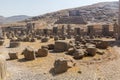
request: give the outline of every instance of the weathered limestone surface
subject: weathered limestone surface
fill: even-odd
[[[26,60],[33,60],[37,57],[35,57],[35,52],[32,48],[28,47],[21,53],[23,53]]]
[[[6,70],[6,64],[5,60],[1,55],[0,58],[0,80],[5,80],[7,72],[6,74],[6,72],[7,68]]]
[[[36,55],[38,57],[46,57],[48,54],[48,49],[44,48],[43,49],[39,49]]]
[[[74,61],[68,59],[62,58],[58,58],[60,59],[56,59],[54,63],[54,70],[55,74],[58,74],[66,72],[69,68],[73,67],[75,63],[74,62]]]
[[[13,52],[11,53],[10,51],[9,56],[11,60],[14,59],[18,59],[18,53],[17,52]]]
[[[68,42],[64,41],[60,40],[62,41],[57,41],[55,42],[55,46],[54,51],[59,52],[63,52],[68,50],[70,46],[70,44]]]

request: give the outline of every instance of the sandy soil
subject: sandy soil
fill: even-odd
[[[50,54],[46,57],[38,58],[36,60],[30,61],[25,61],[23,55],[21,55],[22,50],[27,46],[31,46],[36,49],[40,48],[41,45],[45,45],[51,43],[55,43],[53,42],[55,41],[51,40],[47,43],[40,43],[40,41],[38,41],[34,43],[26,43],[22,42],[20,47],[14,49],[8,48],[7,49],[9,41],[10,40],[6,40],[3,46],[0,47],[0,53],[3,53],[0,55],[2,55],[7,59],[7,63],[8,75],[7,80],[120,80],[120,47],[115,46],[108,49],[105,54],[101,56],[102,55],[96,55],[96,56],[92,58],[93,57],[88,57],[81,60],[75,60],[76,64],[76,66],[72,68],[71,68],[66,72],[62,74],[56,75],[52,72],[53,64],[56,58],[63,57],[72,59],[72,57],[63,53],[48,53]],[[9,61],[8,52],[13,51],[13,50],[19,53],[19,59],[15,60],[10,60]]]

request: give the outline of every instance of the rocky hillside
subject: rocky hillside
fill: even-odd
[[[91,22],[94,23],[104,22],[109,23],[113,22],[113,19],[116,18],[117,18],[118,8],[118,2],[101,2],[103,3],[99,3],[91,5],[81,7],[69,9],[59,11],[51,13],[47,13],[47,14],[34,17],[33,17],[26,21],[32,21],[36,22],[37,21],[39,23],[48,24],[52,24],[61,17],[65,17],[68,16],[69,11],[78,10],[79,10],[80,14],[85,18],[86,18],[87,21],[91,23]]]
[[[6,17],[0,16],[0,24],[6,23],[10,23],[20,21],[30,18],[29,16],[23,15],[20,15],[16,16]]]

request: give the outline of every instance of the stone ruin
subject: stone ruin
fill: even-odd
[[[87,25],[85,30],[78,26],[79,27],[74,27],[70,25],[63,25],[59,27],[54,27],[51,29],[46,28],[44,29],[35,29],[35,24],[30,23],[25,26],[27,27],[11,27],[3,28],[5,36],[9,39],[10,39],[10,48],[14,48],[19,47],[21,43],[19,42],[34,42],[38,41],[42,43],[46,43],[50,41],[50,39],[53,39],[54,43],[46,45],[42,45],[38,50],[33,49],[35,48],[27,47],[25,48],[22,53],[26,61],[27,60],[34,60],[39,57],[47,57],[49,54],[49,50],[54,52],[57,53],[61,53],[65,52],[66,54],[71,56],[74,60],[80,60],[84,58],[85,57],[91,56],[92,57],[96,55],[97,54],[103,55],[105,53],[100,50],[101,49],[107,49],[109,46],[109,42],[107,41],[102,40],[101,37],[111,37],[109,29],[109,25],[102,25],[102,28],[100,32],[99,30],[99,35],[94,25]],[[57,74],[65,72],[70,68],[68,64],[70,62],[71,64],[70,60],[63,59],[59,59],[55,61],[54,66],[54,72]],[[19,59],[18,53],[16,52],[12,52],[8,53],[10,60]],[[4,42],[4,40],[0,39],[1,41],[1,46]],[[96,36],[102,36],[97,39],[98,37]],[[113,33],[112,35],[114,35]]]
[[[34,49],[30,47],[28,47],[21,53],[23,54],[25,59],[28,60],[35,60],[36,58]]]
[[[9,53],[10,60],[18,59],[18,52],[9,52],[8,55]]]
[[[100,30],[98,31],[96,30],[94,25],[88,25],[86,26],[86,30],[82,29],[80,28],[82,27],[77,26],[79,27],[74,27],[69,24],[70,25],[64,25],[55,27],[48,29],[50,28],[39,29],[35,28],[35,24],[31,23],[28,23],[27,25],[23,27],[24,26],[18,26],[12,27],[14,26],[8,27],[6,27],[2,28],[4,36],[6,36],[8,39],[13,40],[11,39],[16,39],[16,41],[23,42],[36,42],[36,40],[41,40],[41,42],[48,42],[49,39],[47,38],[54,38],[54,40],[64,40],[74,38],[77,36],[81,37],[82,38],[90,38],[92,39],[97,37],[98,36],[105,37],[109,37],[114,36],[114,35],[113,31],[111,34],[109,28],[110,26],[107,24],[105,24],[101,25],[101,29],[102,28],[100,32]],[[1,40],[1,44],[3,43]]]
[[[37,56],[38,57],[46,57],[47,56],[49,52],[47,48],[41,48],[37,50],[33,50],[35,49],[29,46],[25,48],[22,53],[23,54],[25,59],[28,60],[35,60]]]
[[[84,58],[85,57],[89,57],[87,56],[93,57],[97,54],[104,55],[102,54],[106,54],[100,49],[103,49],[104,50],[108,48],[110,44],[109,41],[102,40],[101,37],[110,37],[114,36],[118,41],[120,37],[119,26],[116,22],[114,25],[114,30],[111,35],[110,30],[110,26],[107,24],[105,24],[101,25],[101,31],[96,30],[94,25],[89,25],[85,26],[87,27],[86,31],[81,28],[80,26],[72,28],[74,27],[70,25],[67,25],[67,28],[65,25],[61,25],[63,26],[59,28],[58,26],[51,29],[46,28],[44,29],[35,29],[35,23],[28,23],[24,26],[11,26],[2,28],[3,31],[1,32],[0,33],[2,33],[2,35],[0,35],[0,45],[3,45],[5,35],[9,40],[10,38],[10,48],[15,48],[20,46],[20,42],[35,42],[38,40],[42,42],[40,43],[47,42],[51,39],[54,39],[55,43],[53,44],[43,45],[37,50],[34,49],[30,47],[25,48],[22,53],[26,61],[27,60],[34,60],[38,57],[47,57],[49,54],[49,50],[53,50],[56,53],[61,53],[65,52],[68,55],[72,56],[74,60],[80,60]],[[87,24],[87,23],[79,13],[80,12],[76,11],[74,12],[70,12],[69,17],[70,15],[69,19],[68,17],[61,18],[54,23],[57,24],[79,24]],[[75,65],[74,61],[70,60],[71,59],[59,58],[61,59],[56,59],[54,63],[54,73],[57,74],[63,73],[67,71],[67,70]],[[4,59],[0,56],[0,80],[4,80],[6,77],[6,64]],[[19,58],[18,55],[20,55],[16,52],[10,52],[8,53],[10,60],[18,59]],[[70,42],[66,41],[69,40],[70,40]],[[96,39],[99,38],[101,39]],[[79,16],[81,17],[78,17]],[[119,23],[120,25],[120,22]]]
[[[103,36],[109,36],[110,32],[109,31],[109,25],[103,25],[102,30]]]
[[[62,58],[58,58],[60,59],[56,59],[54,63],[54,73],[57,74],[64,73],[65,72],[70,68],[74,66],[75,66],[75,62],[73,60]]]
[[[95,34],[94,26],[90,25],[92,26],[88,26],[88,30],[87,33],[90,38],[92,38],[96,35]]]
[[[0,45],[3,45],[4,44],[4,40],[0,40]]]
[[[21,41],[30,42],[35,42],[34,35],[35,37],[35,31],[34,33],[35,29],[35,24],[33,23],[27,23],[24,27],[23,25],[19,26],[21,25],[17,26],[12,26],[4,27],[2,28],[4,36],[5,36],[9,39],[15,39],[15,37],[17,41]]]
[[[39,57],[46,57],[48,54],[48,49],[44,48],[42,49],[38,49],[37,53],[36,51],[36,56]]]
[[[44,45],[37,51],[36,51],[33,49],[29,48],[29,47],[24,50],[23,53],[26,60],[33,60],[37,58],[35,57],[43,57],[47,56],[49,52],[48,50],[53,50],[55,52],[67,52],[67,54],[71,55],[75,59],[81,59],[87,55],[91,56],[95,56],[96,52],[97,54],[97,49],[107,49],[107,48],[109,45],[108,41],[97,40],[95,35],[97,34],[93,25],[88,25],[87,28],[86,32],[82,29],[78,27],[72,28],[72,26],[70,25],[66,25],[68,26],[63,25],[60,27],[54,27],[51,29],[35,29],[35,24],[29,23],[24,28],[22,27],[16,27],[12,28],[12,27],[2,29],[4,30],[4,33],[10,33],[5,35],[9,37],[7,38],[10,38],[10,48],[15,48],[20,46],[20,42],[36,42],[34,41],[39,40],[42,42],[40,43],[47,42],[51,39],[54,39],[55,43],[54,44]],[[105,36],[110,36],[109,33],[109,25],[102,25],[101,33],[98,35],[100,36],[107,37]],[[18,54],[13,52],[14,53],[9,53],[10,59],[18,59]],[[72,40],[74,41],[69,42],[65,39]]]
[[[68,50],[70,46],[68,42],[61,40],[63,41],[57,41],[55,42],[54,51],[57,52],[63,52]]]
[[[11,39],[9,47],[11,48],[15,48],[20,46],[20,42],[16,41],[12,41]]]

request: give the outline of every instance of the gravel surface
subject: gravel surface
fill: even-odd
[[[120,47],[116,47],[109,48],[109,52],[102,56],[102,57],[100,56],[92,58],[86,58],[82,60],[76,60],[76,66],[72,68],[71,68],[66,72],[62,74],[56,75],[53,74],[52,70],[55,59],[61,57],[72,58],[72,57],[63,53],[55,54],[50,53],[47,57],[39,58],[33,61],[26,61],[23,59],[23,55],[19,54],[19,59],[17,60],[8,60],[8,55],[7,53],[13,49],[6,48],[7,45],[5,45],[0,47],[1,51],[0,52],[7,60],[7,64],[8,74],[7,80],[120,80]],[[13,50],[17,50],[20,53],[24,48],[25,46],[21,45],[23,46],[20,47]],[[98,57],[98,61],[97,59]]]

